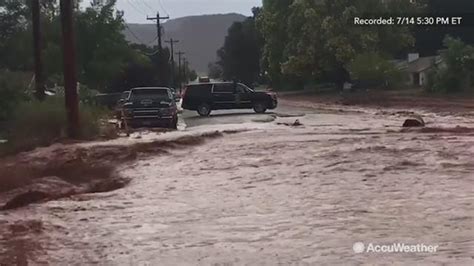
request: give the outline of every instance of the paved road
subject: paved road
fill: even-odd
[[[307,114],[313,114],[318,112],[317,110],[308,108],[298,107],[294,107],[281,105],[274,110],[270,110],[263,114],[256,114],[252,109],[236,110],[225,110],[213,111],[209,117],[201,117],[194,111],[184,111],[181,118],[185,123],[187,128],[205,125],[218,125],[233,124],[248,123],[258,121],[264,121],[276,116],[303,116]]]

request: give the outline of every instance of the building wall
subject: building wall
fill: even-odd
[[[427,70],[420,72],[419,73],[419,78],[418,83],[415,79],[415,77],[416,73],[412,72],[406,73],[407,77],[408,75],[407,83],[408,85],[413,86],[423,86],[427,84],[428,80],[428,74],[430,70],[429,68],[428,70]]]
[[[419,86],[424,86],[427,82],[428,81],[427,78],[428,71],[423,71],[421,72],[420,73],[420,81]]]
[[[414,80],[413,73],[407,72],[406,75],[408,76],[407,85],[414,85]]]

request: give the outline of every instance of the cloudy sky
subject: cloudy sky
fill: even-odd
[[[208,14],[229,13],[233,12],[247,15],[251,15],[251,8],[255,6],[261,6],[261,0],[117,0],[117,9],[125,11],[125,18],[128,23],[149,23],[146,19],[147,15],[151,16],[156,15],[157,10],[162,15],[168,15],[172,18],[177,18],[185,16]],[[83,0],[83,5],[86,6],[92,1],[90,0]]]

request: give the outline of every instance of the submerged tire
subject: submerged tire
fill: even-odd
[[[169,128],[170,126],[170,130],[171,129],[177,130],[178,128],[178,118],[174,119],[171,121]]]
[[[256,102],[253,106],[254,111],[259,114],[262,114],[266,112],[267,108],[266,104],[259,102],[257,104]]]

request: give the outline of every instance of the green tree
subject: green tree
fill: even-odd
[[[221,66],[215,63],[210,63],[208,66],[208,76],[212,79],[221,79],[223,76],[223,71]]]
[[[286,44],[289,40],[288,29],[287,31],[288,23],[288,18],[291,14],[288,11],[294,0],[263,0],[263,6],[261,11],[256,20],[257,27],[264,40],[262,64],[267,76],[276,84],[281,84],[284,78],[282,74],[281,67],[282,63],[286,62],[288,57],[284,55]]]
[[[260,75],[261,41],[261,38],[255,27],[255,17],[258,16],[260,9],[256,8],[254,10],[254,17],[247,18],[244,22],[235,22],[229,29],[224,45],[217,53],[219,60],[217,63],[222,69],[222,77],[227,80],[238,80],[247,84],[251,85],[257,80]]]
[[[470,90],[473,91],[474,85],[474,47],[466,44],[459,39],[448,36],[444,39],[444,44],[447,49],[442,54],[442,63],[429,77],[429,90],[445,92],[451,93]]]
[[[78,71],[79,81],[91,88],[104,90],[109,82],[118,75],[134,57],[134,50],[130,48],[122,33],[124,26],[121,12],[115,11],[116,0],[94,0],[86,10],[76,9],[75,15],[76,39],[76,45],[78,53]],[[29,5],[31,1],[3,0],[0,3],[0,61],[0,67],[16,71],[29,71],[33,70],[31,15]],[[62,70],[63,66],[61,44],[61,27],[58,0],[43,0],[41,4],[41,23],[43,34],[43,49],[45,72],[49,84],[62,84]]]
[[[388,87],[393,88],[398,86],[402,84],[404,74],[392,63],[388,59],[384,57],[380,54],[376,52],[368,52],[357,55],[354,60],[350,63],[349,68],[352,78],[360,82],[374,86],[380,87]]]
[[[461,27],[439,26],[435,27],[416,27],[412,29],[414,35],[416,39],[416,51],[420,52],[423,55],[434,55],[438,53],[438,51],[444,47],[444,39],[447,34],[455,38],[461,39],[464,43],[472,45],[474,44],[474,27]],[[444,0],[422,0],[421,2],[424,6],[423,12],[430,14],[448,15],[457,14],[472,14],[474,11],[474,1],[470,0],[452,0],[448,1]]]
[[[77,16],[77,37],[78,59],[80,80],[92,88],[102,89],[106,87],[109,81],[113,78],[125,68],[130,60],[134,55],[123,35],[124,23],[121,12],[116,12],[114,8],[117,0],[104,0],[102,1],[93,1],[90,7],[83,12],[79,12]]]
[[[287,76],[292,76],[301,81],[312,81],[320,79],[330,79],[336,82],[341,87],[344,82],[351,79],[347,68],[351,61],[359,54],[365,51],[372,50],[389,55],[393,55],[405,48],[412,45],[413,39],[408,28],[398,27],[365,27],[353,26],[353,18],[368,13],[393,11],[395,7],[401,11],[409,7],[409,0],[395,0],[387,4],[377,0],[326,0],[272,1],[268,0],[263,2],[263,11],[258,24],[265,40],[264,57],[271,78],[277,81]]]
[[[12,115],[13,111],[19,102],[28,99],[28,93],[27,95],[26,90],[33,74],[29,73],[17,72],[13,72],[6,70],[2,70],[0,73],[0,122],[4,121]]]

